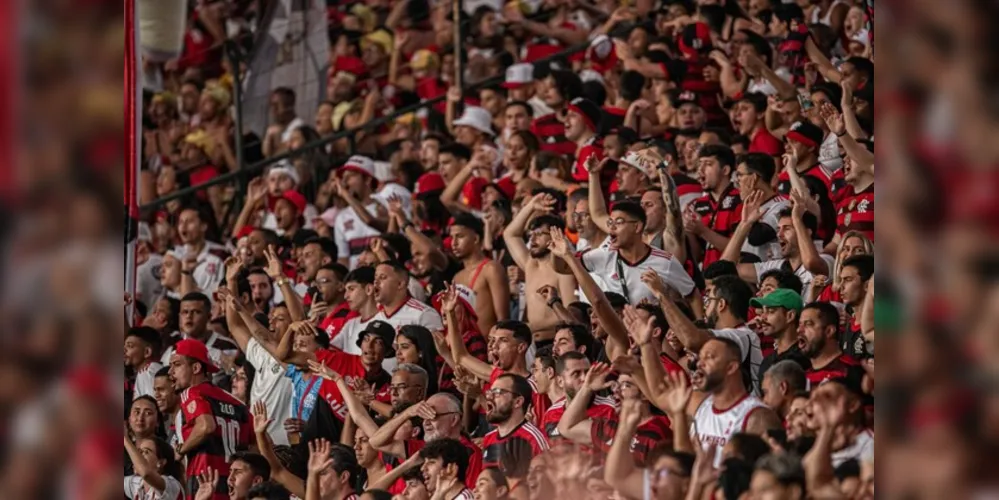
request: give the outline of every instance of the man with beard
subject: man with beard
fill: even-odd
[[[451,248],[453,255],[463,264],[463,269],[454,276],[454,284],[466,287],[472,291],[475,296],[475,312],[480,331],[487,331],[499,321],[509,319],[510,300],[509,287],[505,270],[501,264],[486,257],[483,250],[484,230],[482,221],[475,216],[465,213],[460,213],[455,216],[449,229],[451,238]]]
[[[194,207],[187,207],[180,211],[177,223],[177,232],[182,244],[173,249],[172,254],[181,261],[181,274],[180,291],[181,295],[194,292],[209,293],[217,288],[223,276],[223,263],[228,254],[227,250],[222,245],[206,240],[208,225],[201,211]]]
[[[465,447],[468,454],[468,466],[465,483],[469,488],[473,488],[482,468],[482,449],[464,435],[462,428],[462,405],[456,396],[449,393],[439,393],[431,396],[424,402],[419,402],[398,413],[370,436],[369,444],[379,450],[392,456],[387,470],[398,466],[429,443],[442,439],[449,439],[458,441]],[[396,440],[397,434],[404,425],[417,417],[421,418],[423,423],[423,440],[412,439]]]
[[[727,275],[716,278],[704,298],[707,329],[698,327],[669,297],[666,286],[658,276],[649,270],[642,277],[643,281],[654,291],[669,325],[686,350],[692,352],[699,352],[707,341],[717,338],[727,339],[739,348],[738,360],[741,365],[741,370],[737,372],[743,379],[745,390],[755,392],[759,384],[759,368],[762,358],[759,336],[745,325],[752,292],[748,285],[736,276]]]
[[[751,307],[762,308],[762,313],[756,317],[757,326],[756,330],[762,339],[771,340],[775,348],[763,358],[760,367],[760,373],[765,374],[771,366],[781,361],[790,360],[801,365],[804,370],[810,366],[808,359],[799,348],[798,337],[798,331],[799,319],[803,305],[800,295],[792,290],[784,289],[777,289],[762,298],[754,298],[750,300]]]
[[[228,393],[212,385],[210,381],[210,374],[219,371],[209,358],[207,349],[203,343],[194,339],[183,339],[176,345],[169,362],[169,373],[176,389],[181,391],[181,411],[179,418],[181,442],[176,449],[178,455],[187,457],[187,491],[197,491],[197,477],[213,468],[218,474],[220,482],[211,499],[216,500],[227,498],[227,480],[230,469],[230,458],[238,450],[248,447],[252,439],[253,428],[248,408]]]
[[[414,324],[422,326],[431,331],[439,331],[443,329],[443,323],[439,314],[431,307],[412,298],[408,289],[410,278],[409,273],[405,266],[397,261],[386,261],[378,264],[375,268],[374,285],[373,290],[378,309],[377,319],[387,322],[396,329],[406,325]]]
[[[317,349],[313,352],[293,351],[291,347],[296,332],[306,329],[314,333],[318,331],[314,326],[306,322],[299,322],[292,324],[281,338],[276,356],[283,362],[300,367],[308,367],[311,371],[319,373],[322,368],[328,369],[344,378],[348,385],[353,386],[363,383],[370,387],[375,399],[386,403],[389,396],[387,389],[391,378],[382,366],[385,359],[394,356],[393,343],[395,332],[394,327],[383,321],[371,321],[361,333],[356,344],[361,350],[361,355],[352,355],[332,346],[328,349]],[[342,423],[349,411],[337,383],[326,381],[320,386],[319,394],[330,406],[334,415]]]
[[[762,261],[766,261],[778,258],[780,251],[777,236],[779,221],[778,215],[790,205],[789,201],[775,192],[771,186],[775,170],[773,158],[764,154],[750,153],[740,158],[735,172],[739,193],[742,200],[747,200],[759,190],[760,203],[759,210],[763,211],[759,222],[752,223],[746,241],[741,251],[755,255]]]
[[[740,223],[743,201],[736,186],[731,183],[732,173],[736,167],[735,157],[730,148],[720,145],[703,146],[698,156],[698,169],[700,182],[704,192],[703,196],[693,202],[684,217],[685,231],[692,235],[691,244],[696,247],[695,252],[702,255],[701,267],[706,268],[720,258],[722,251],[726,249],[733,232]]]
[[[603,281],[601,288],[605,290],[620,293],[633,305],[654,297],[653,292],[642,281],[642,274],[647,271],[653,271],[684,297],[693,291],[694,283],[682,265],[672,254],[650,247],[643,239],[646,216],[645,212],[637,202],[626,200],[614,204],[608,222],[610,245],[608,250],[592,250],[581,255],[582,263],[586,270]]]
[[[554,402],[545,415],[542,425],[549,438],[563,437],[580,444],[588,445],[592,444],[591,424],[595,419],[613,417],[616,412],[616,404],[613,399],[598,395],[587,383],[592,381],[590,375],[591,367],[590,362],[583,354],[576,352],[567,352],[556,359],[556,373],[565,392],[565,398]],[[554,429],[549,430],[552,422]]]
[[[809,359],[811,366],[806,372],[806,376],[812,387],[828,379],[837,378],[849,379],[859,386],[864,374],[863,368],[850,356],[843,353],[839,343],[839,312],[835,306],[826,302],[814,302],[803,308],[800,321],[798,345],[804,355]]]
[[[525,377],[508,373],[499,376],[485,392],[486,402],[486,420],[496,428],[485,436],[482,443],[484,467],[496,466],[502,463],[504,450],[509,449],[511,441],[523,441],[531,450],[532,458],[548,450],[549,446],[543,432],[527,420],[527,409],[534,395],[531,386]]]
[[[781,258],[755,263],[740,263],[741,251],[752,229],[762,219],[761,204],[764,196],[757,190],[745,203],[742,215],[742,221],[736,229],[722,255],[720,260],[736,263],[739,276],[749,283],[758,284],[761,276],[769,270],[780,269],[791,272],[801,279],[805,302],[811,301],[810,288],[815,275],[829,275],[829,269],[836,267],[833,257],[821,253],[816,249],[822,244],[813,240],[818,227],[818,221],[813,214],[805,212],[803,204],[795,201],[790,209],[784,209],[778,215],[778,226],[777,235]]]
[[[693,377],[695,389],[698,397],[692,398],[687,407],[689,416],[693,419],[696,434],[703,448],[716,447],[717,451],[714,467],[719,468],[721,464],[722,450],[732,435],[737,432],[745,432],[763,437],[767,431],[781,429],[781,420],[774,411],[767,407],[763,401],[748,393],[743,381],[742,366],[742,350],[737,342],[725,337],[715,337],[704,343],[699,352],[698,368]]]
[[[563,305],[568,306],[575,296],[576,280],[570,275],[556,273],[554,259],[548,247],[551,238],[550,229],[564,230],[564,222],[559,218],[549,213],[542,214],[532,220],[532,216],[537,212],[551,212],[556,201],[547,193],[538,193],[525,203],[503,233],[504,241],[511,257],[518,266],[524,270],[526,290],[535,291],[547,286],[557,287],[559,294],[563,301]],[[527,319],[535,341],[550,341],[555,333],[554,327],[559,323],[557,316],[550,314],[542,296],[535,293],[527,293]],[[529,233],[529,243],[525,245],[524,238],[525,225]]]

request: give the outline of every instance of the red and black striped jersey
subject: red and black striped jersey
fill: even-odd
[[[819,180],[826,186],[828,195],[830,199],[835,199],[833,196],[836,174],[830,175],[823,167],[820,162],[816,164],[804,171],[799,173],[800,176],[812,176]],[[786,197],[790,196],[792,186],[790,180],[789,176],[786,170],[781,170],[778,177],[777,191]]]
[[[826,380],[833,379],[846,378],[857,382],[858,386],[864,375],[863,369],[854,358],[846,354],[843,354],[821,368],[814,366],[806,371],[806,378],[812,389]]]
[[[558,401],[553,403],[544,414],[542,421],[541,427],[547,437],[550,441],[561,437],[558,431],[558,424],[564,414],[569,401],[564,397]],[[612,399],[594,394],[593,400],[586,410],[586,417],[594,421],[600,418],[609,418],[615,416],[617,412],[616,406],[616,402]]]
[[[557,114],[553,113],[539,117],[533,120],[530,131],[539,139],[542,151],[549,151],[564,156],[571,157],[576,154],[577,146],[575,142],[569,140],[565,135],[565,126],[559,119]]]
[[[655,448],[664,444],[668,446],[672,441],[673,435],[669,419],[665,416],[657,415],[652,417],[647,422],[640,424],[630,444],[629,448],[636,463],[640,467],[646,466],[649,454]],[[592,441],[596,450],[605,454],[609,451],[617,433],[618,419],[616,416],[611,418],[594,419],[591,429]]]
[[[247,449],[254,436],[252,417],[247,407],[229,393],[206,382],[189,388],[181,393],[179,418],[181,422],[181,437],[184,442],[188,441],[195,427],[195,420],[202,416],[207,416],[215,421],[216,428],[199,446],[187,454],[188,463],[186,469],[188,498],[192,500],[198,488],[197,477],[209,468],[216,470],[220,479],[212,500],[228,499],[227,478],[229,474],[229,458],[237,451]]]
[[[505,436],[501,436],[497,428],[485,435],[482,442],[483,456],[482,467],[500,466],[505,446],[512,441],[520,440],[526,442],[532,450],[532,458],[548,450],[549,446],[548,442],[542,431],[525,419],[515,429]]]
[[[837,216],[837,233],[842,235],[850,231],[860,231],[872,241],[874,241],[874,217],[875,197],[874,184],[872,183],[869,187],[857,193],[852,185],[848,185],[838,193],[836,204]]]
[[[532,376],[528,376],[527,380],[531,387],[533,393],[528,418],[535,422],[540,422],[542,417],[545,413],[552,403],[546,394],[539,391],[537,385]],[[494,367],[489,380],[483,390],[487,390],[493,385],[497,379],[505,373],[501,368]]]
[[[693,202],[693,209],[702,219],[704,225],[720,235],[729,238],[734,232],[741,220],[742,202],[738,188],[731,184],[727,190],[717,201],[711,193],[706,193]],[[702,261],[702,269],[706,269],[711,264],[720,259],[724,249],[716,248],[710,244],[706,244]]]

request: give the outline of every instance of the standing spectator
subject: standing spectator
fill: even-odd
[[[146,395],[151,396],[154,392],[154,375],[164,366],[157,362],[155,356],[160,352],[162,342],[158,331],[148,327],[135,327],[129,329],[125,337],[124,348],[125,365],[131,368],[135,373],[134,389],[132,395],[133,399]]]

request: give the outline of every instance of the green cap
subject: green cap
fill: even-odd
[[[749,305],[756,308],[767,307],[778,307],[799,312],[803,309],[803,301],[800,295],[792,290],[779,288],[762,298],[752,298]]]

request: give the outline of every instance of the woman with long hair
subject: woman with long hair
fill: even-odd
[[[438,377],[437,350],[431,332],[422,325],[412,325],[405,325],[400,328],[396,337],[394,346],[397,364],[401,365],[405,363],[418,365],[424,369],[428,375],[427,395],[438,393]]]
[[[817,301],[836,302],[841,302],[840,291],[841,282],[839,277],[843,262],[849,258],[858,255],[872,255],[874,251],[874,244],[862,231],[849,231],[842,235],[837,250],[831,285],[828,280],[823,280],[817,283],[813,280],[813,296]],[[820,289],[822,293],[817,293]]]

